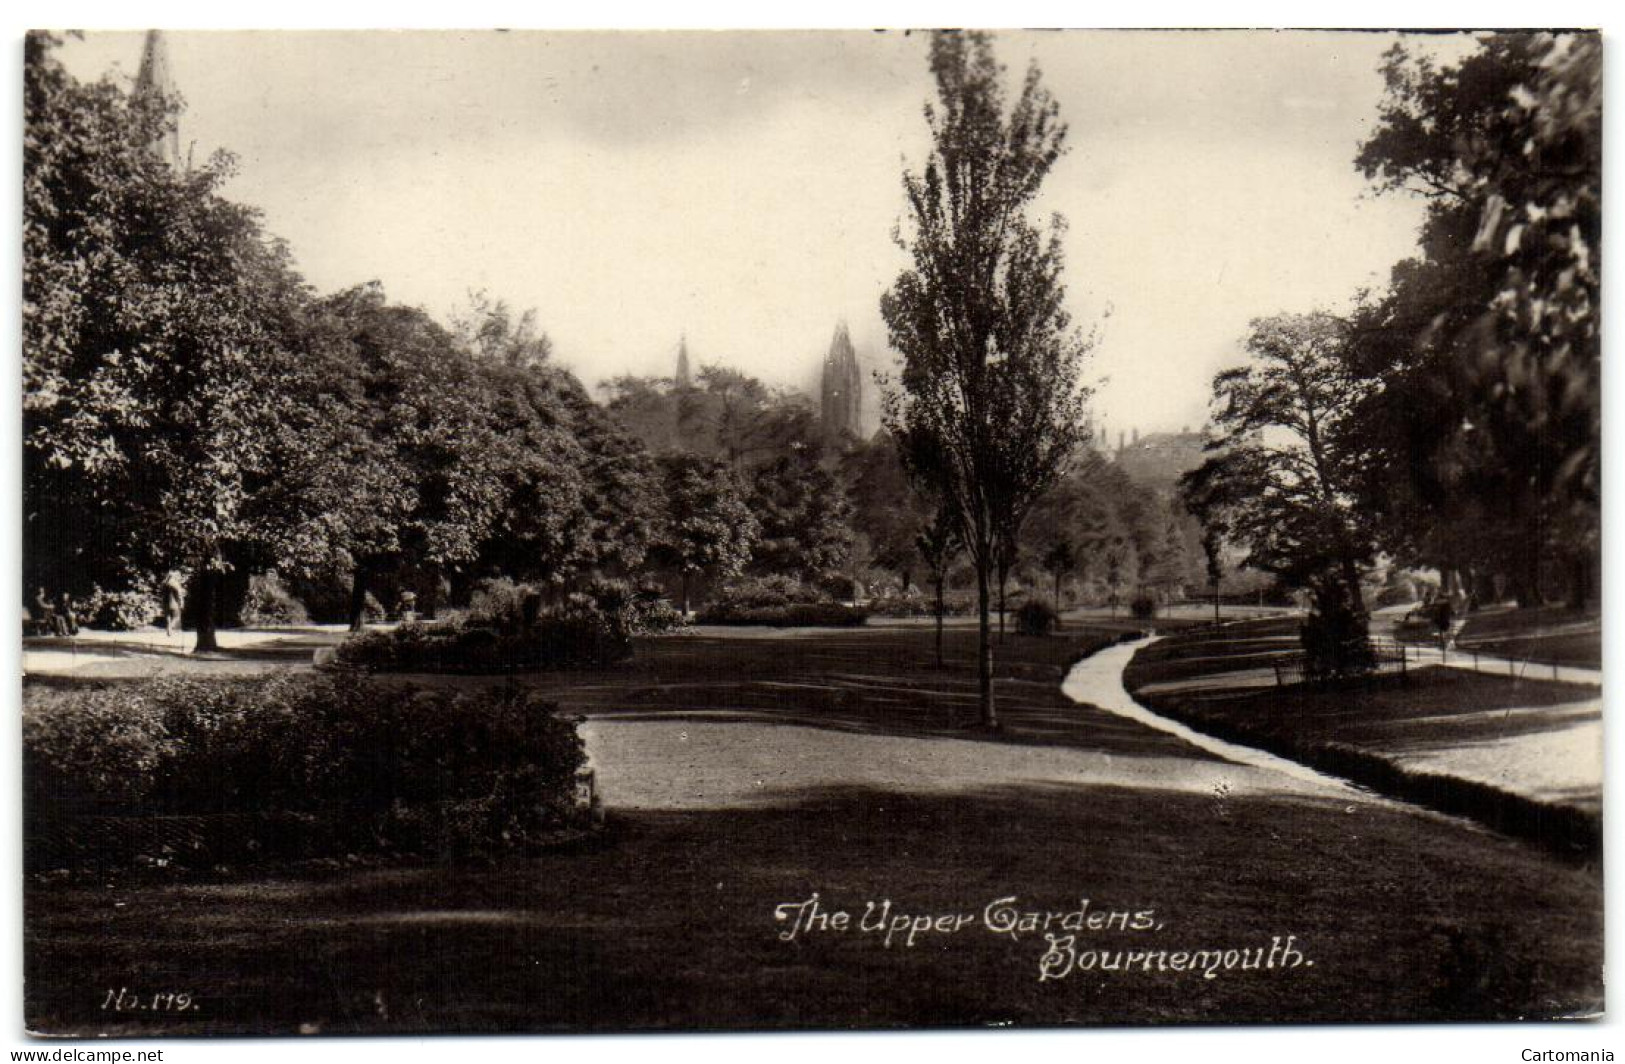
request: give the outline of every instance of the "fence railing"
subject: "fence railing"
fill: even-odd
[[[1473,648],[1456,647],[1448,644],[1433,645],[1403,642],[1384,635],[1368,639],[1367,646],[1374,666],[1367,675],[1394,674],[1407,675],[1410,670],[1424,666],[1441,665],[1516,679],[1545,679],[1575,682],[1574,671],[1595,672],[1580,666],[1565,666],[1558,663],[1485,654]],[[1277,686],[1331,678],[1312,675],[1303,652],[1292,652],[1273,662]],[[1565,669],[1571,673],[1569,677],[1563,676]]]

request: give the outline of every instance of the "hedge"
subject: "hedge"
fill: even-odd
[[[834,603],[801,603],[781,606],[769,606],[740,608],[719,604],[712,604],[700,612],[698,619],[701,624],[755,626],[800,627],[855,627],[865,624],[869,615],[866,609]]]
[[[520,850],[587,823],[591,812],[584,798],[585,750],[572,721],[559,717],[556,706],[513,684],[466,692],[405,688],[357,675],[281,673],[245,678],[166,677],[69,692],[24,709],[25,818],[31,863],[214,862],[220,848],[268,852],[282,846],[283,856],[308,857],[330,853],[409,852],[440,856]],[[218,844],[199,845],[195,853],[143,854],[141,840],[154,838],[153,824],[166,818],[215,818]],[[121,820],[134,853],[98,842]],[[257,825],[266,832],[265,846],[233,836]]]
[[[539,618],[532,627],[502,630],[465,623],[404,624],[390,631],[373,630],[352,636],[336,649],[335,664],[376,672],[473,673],[604,668],[630,658],[633,644],[623,627],[591,614]]]

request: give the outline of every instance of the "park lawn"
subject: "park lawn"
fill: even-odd
[[[1539,720],[1526,717],[1487,719],[1494,711],[1568,705],[1596,698],[1596,687],[1530,678],[1514,678],[1434,666],[1411,669],[1406,675],[1388,674],[1364,683],[1323,688],[1301,683],[1260,688],[1201,685],[1186,691],[1160,689],[1146,697],[1147,705],[1231,732],[1241,730],[1274,746],[1288,739],[1308,745],[1332,742],[1401,754],[1451,743],[1471,743],[1501,738],[1525,728],[1546,726]],[[1245,638],[1218,639],[1208,632],[1175,636],[1139,651],[1124,676],[1129,691],[1226,671],[1254,658]]]
[[[1601,886],[1597,872],[1457,821],[1362,797],[1251,785],[1233,793],[1192,791],[1180,778],[1214,760],[1171,737],[1064,700],[1058,676],[1081,650],[1107,637],[1074,631],[1049,640],[1011,638],[1001,652],[1006,732],[992,737],[956,729],[974,685],[966,633],[951,636],[955,664],[941,676],[931,666],[931,630],[901,626],[817,634],[691,635],[654,642],[624,676],[538,677],[564,704],[624,733],[633,770],[683,776],[693,755],[658,738],[683,721],[719,734],[709,772],[728,774],[728,734],[836,735],[896,752],[895,785],[858,787],[840,780],[733,807],[610,808],[610,830],[592,845],[478,866],[324,862],[181,877],[35,878],[26,885],[26,1017],[31,1030],[141,1034],[940,1026],[969,1024],[1170,1023],[1501,1018],[1589,1013],[1601,1007]],[[1076,950],[1261,949],[1289,936],[1311,965],[1270,971],[1076,973],[1040,982],[1043,935],[997,936],[974,922],[988,902],[1013,895],[1039,909],[1154,910],[1160,932],[1085,932]],[[925,751],[974,760],[992,744],[1045,743],[1047,755],[1121,769],[1140,785],[995,779],[947,792],[907,783]],[[972,915],[966,930],[887,948],[876,935],[826,933],[782,942],[774,908],[818,893],[825,903],[861,916],[866,902],[892,900],[894,912]],[[197,1007],[185,1013],[106,1011],[102,1006],[119,991],[193,994]],[[687,678],[700,687],[665,692],[664,683]],[[1156,765],[1167,781],[1128,769]]]
[[[1242,624],[1215,631],[1179,634],[1139,651],[1125,673],[1125,684],[1143,704],[1212,735],[1264,749],[1354,780],[1388,794],[1473,818],[1547,843],[1572,856],[1592,861],[1600,841],[1600,779],[1588,782],[1579,765],[1519,762],[1558,755],[1553,751],[1582,750],[1591,735],[1600,713],[1598,687],[1432,666],[1324,688],[1310,684],[1234,683],[1224,679],[1236,660],[1253,661],[1245,651],[1253,626]]]
[[[872,620],[865,628],[789,629],[699,627],[680,634],[638,641],[634,659],[622,670],[588,673],[534,673],[520,681],[548,692],[566,712],[602,718],[772,722],[886,735],[959,736],[978,726],[978,688],[974,660],[977,634],[974,625],[950,625],[944,632],[944,667],[936,665],[933,628],[919,623]],[[1142,631],[1137,623],[1071,624],[1054,636],[1039,638],[1010,634],[994,648],[997,707],[1003,729],[992,741],[1037,744],[1089,744],[1095,737],[1058,689],[1067,671],[1080,657]],[[466,685],[504,681],[496,677],[416,676],[414,682]]]
[[[1602,627],[1600,614],[1563,607],[1542,607],[1529,609],[1486,609],[1470,615],[1457,638],[1457,645],[1463,649],[1515,659],[1562,665],[1601,668],[1602,646]]]

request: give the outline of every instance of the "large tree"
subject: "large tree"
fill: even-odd
[[[1210,442],[1207,461],[1181,478],[1181,491],[1192,512],[1211,526],[1224,525],[1228,535],[1248,549],[1247,564],[1280,577],[1287,585],[1310,590],[1323,610],[1362,612],[1359,567],[1372,550],[1368,524],[1350,491],[1353,467],[1351,418],[1363,395],[1362,385],[1348,374],[1344,358],[1347,324],[1325,312],[1254,320],[1246,346],[1252,361],[1220,372],[1214,380],[1214,423],[1219,432]]]
[[[728,465],[718,460],[688,453],[662,455],[658,460],[664,488],[662,513],[651,551],[651,560],[676,572],[681,584],[680,607],[687,614],[692,578],[706,574],[724,577],[738,575],[749,560],[760,528],[746,501],[745,491]]]
[[[1066,130],[1035,66],[1030,68],[1013,105],[1007,108],[1002,71],[985,34],[941,32],[931,37],[930,62],[939,100],[924,109],[933,147],[924,169],[903,174],[909,221],[897,240],[913,261],[881,299],[892,345],[903,356],[899,388],[887,388],[884,417],[907,466],[950,509],[977,575],[979,630],[978,668],[981,720],[996,728],[989,607],[994,575],[1005,537],[1014,537],[1035,500],[1060,476],[1085,435],[1080,371],[1090,344],[1071,326],[1062,279],[1064,224],[1057,215],[1043,232],[1027,218],[1027,210],[1064,147]]]
[[[286,471],[291,493],[305,502],[307,523],[300,537],[312,566],[322,559],[337,562],[351,574],[350,623],[360,627],[370,585],[379,575],[405,565],[435,572],[463,570],[477,560],[492,534],[500,529],[523,538],[532,550],[568,551],[568,512],[581,502],[574,441],[536,415],[537,396],[502,378],[503,389],[494,388],[492,372],[523,373],[482,364],[467,357],[452,336],[419,309],[390,304],[378,284],[365,284],[325,298],[312,309],[308,334],[311,361],[323,369],[316,390],[321,416],[306,415],[299,421],[303,460]],[[503,526],[516,497],[531,508],[522,525]]]
[[[1600,443],[1599,269],[1600,265],[1601,46],[1596,34],[1492,34],[1460,62],[1443,67],[1399,45],[1384,61],[1387,91],[1379,123],[1355,163],[1384,193],[1422,196],[1428,202],[1420,256],[1396,266],[1390,286],[1357,314],[1350,345],[1351,365],[1372,387],[1358,418],[1364,441],[1360,489],[1366,508],[1382,520],[1385,543],[1399,555],[1441,568],[1503,575],[1525,605],[1541,601],[1543,573],[1565,568],[1571,597],[1589,597],[1598,551],[1598,478]]]
[[[169,568],[194,569],[199,649],[214,649],[219,577],[233,556],[254,548],[268,535],[256,499],[275,478],[274,438],[286,412],[284,381],[301,372],[293,341],[305,292],[283,245],[264,236],[255,213],[218,195],[233,165],[223,153],[197,168],[176,169],[151,147],[173,127],[174,104],[150,92],[126,93],[107,80],[86,86],[67,74],[54,54],[56,38],[33,32],[25,43],[23,340],[25,508],[30,565],[54,572],[61,586],[109,578],[140,584]]]
[[[900,591],[907,593],[917,562],[916,535],[928,512],[926,500],[912,488],[893,441],[882,432],[872,440],[853,444],[840,459],[840,472],[851,509],[852,530],[863,538],[867,563],[875,567],[898,573]]]

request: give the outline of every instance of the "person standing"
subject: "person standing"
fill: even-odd
[[[33,602],[34,619],[40,634],[51,635],[61,634],[55,608],[51,603],[45,587],[38,587]]]
[[[178,570],[170,570],[161,587],[161,593],[166,635],[174,636],[181,625],[184,584]]]
[[[68,592],[62,591],[58,598],[56,614],[56,623],[58,634],[65,636],[77,636],[79,629],[73,604]]]

